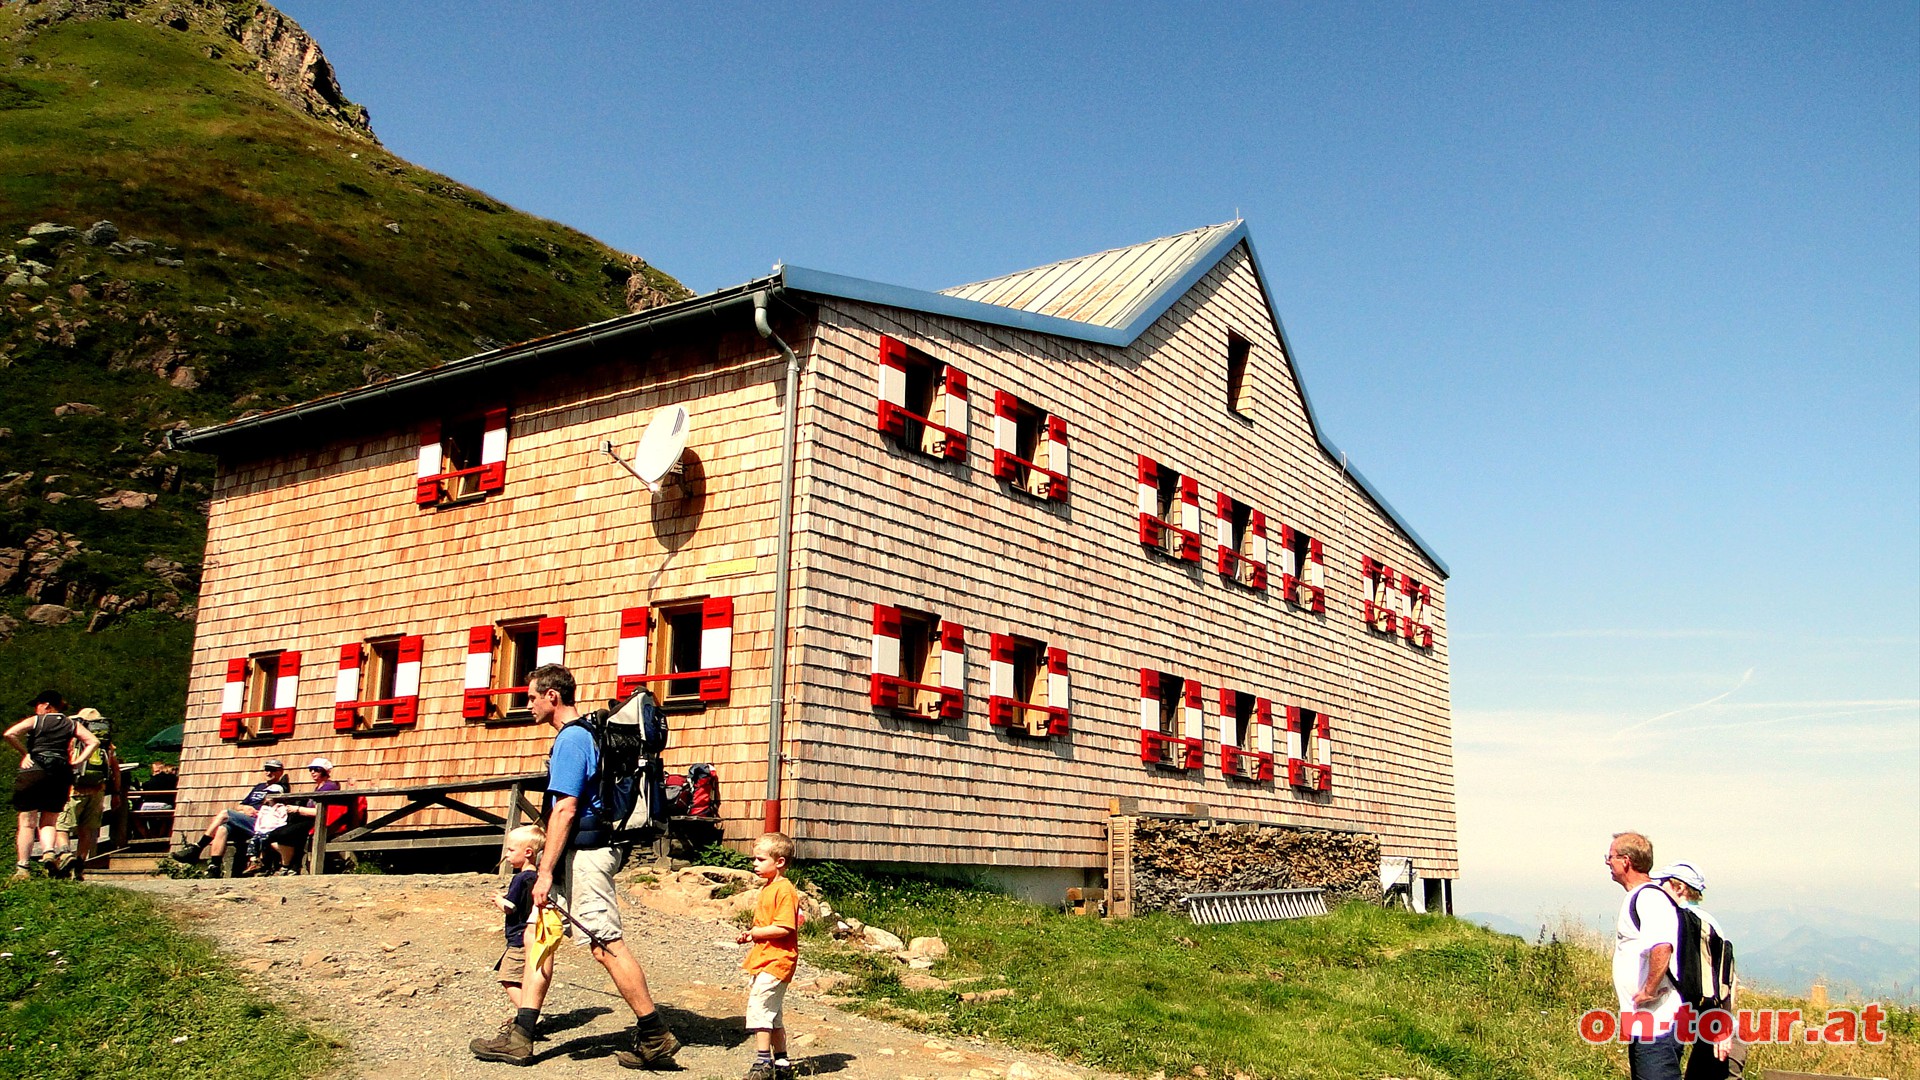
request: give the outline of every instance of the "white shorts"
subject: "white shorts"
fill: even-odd
[[[748,1031],[784,1029],[782,1014],[785,995],[790,984],[788,980],[780,980],[766,971],[753,975],[748,995],[744,1026]]]
[[[624,862],[624,852],[622,848],[609,847],[594,849],[568,849],[556,869],[555,880],[549,896],[560,904],[573,919],[566,925],[573,942],[583,946],[591,945],[582,925],[604,942],[621,940],[623,933],[614,876]]]

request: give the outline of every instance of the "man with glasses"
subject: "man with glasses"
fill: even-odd
[[[172,854],[177,861],[189,863],[199,862],[204,850],[212,857],[207,872],[209,877],[221,877],[223,857],[230,842],[244,845],[252,836],[259,809],[270,795],[285,795],[290,789],[283,761],[269,757],[263,764],[265,779],[255,785],[237,804],[218,813],[212,818],[201,837],[178,848]]]
[[[1681,998],[1668,972],[1680,930],[1675,907],[1650,877],[1654,855],[1651,842],[1642,834],[1628,831],[1615,834],[1605,859],[1612,880],[1628,892],[1616,921],[1616,943],[1612,966],[1613,980],[1620,1011],[1620,1030],[1628,1036],[1628,1058],[1632,1080],[1681,1080],[1681,1047],[1673,1023]]]

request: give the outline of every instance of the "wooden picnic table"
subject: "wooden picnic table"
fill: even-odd
[[[495,846],[504,850],[506,835],[526,821],[540,818],[539,794],[545,792],[546,773],[527,774],[426,784],[366,788],[346,787],[331,791],[297,792],[285,798],[311,801],[319,810],[308,853],[308,873],[323,874],[327,850],[362,851]],[[334,803],[350,804],[356,799],[381,800],[398,798],[404,801],[396,808],[382,812],[370,807],[368,820],[332,839],[326,836],[324,807]],[[475,823],[399,829],[389,828],[416,814],[435,808],[447,809],[470,819]],[[509,792],[505,816],[470,804],[462,796],[504,790]]]

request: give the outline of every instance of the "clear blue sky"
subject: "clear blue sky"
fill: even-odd
[[[1663,858],[1691,857],[1707,869],[1718,908],[1813,904],[1908,919],[1920,916],[1920,5],[1903,4],[1648,6],[1502,5],[659,5],[288,1],[394,152],[646,258],[701,291],[750,279],[780,261],[932,289],[1242,216],[1248,219],[1319,413],[1333,437],[1452,564],[1449,598],[1466,910],[1604,912],[1618,900],[1600,863],[1611,830],[1644,828]]]

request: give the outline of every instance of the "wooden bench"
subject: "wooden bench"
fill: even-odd
[[[326,854],[331,851],[349,852],[488,847],[504,851],[505,836],[524,822],[539,819],[538,797],[544,790],[547,775],[539,773],[442,783],[368,788],[344,787],[335,791],[297,793],[296,798],[310,800],[321,809],[331,804],[349,805],[362,797],[369,801],[369,819],[335,837],[328,837],[324,828],[315,828],[309,843],[306,862],[307,873],[324,874]],[[402,826],[411,817],[432,809],[447,809],[474,822],[448,825]],[[473,805],[466,799],[475,793],[508,791],[507,810],[505,816]],[[371,804],[394,799],[402,800],[396,808],[381,810]]]

